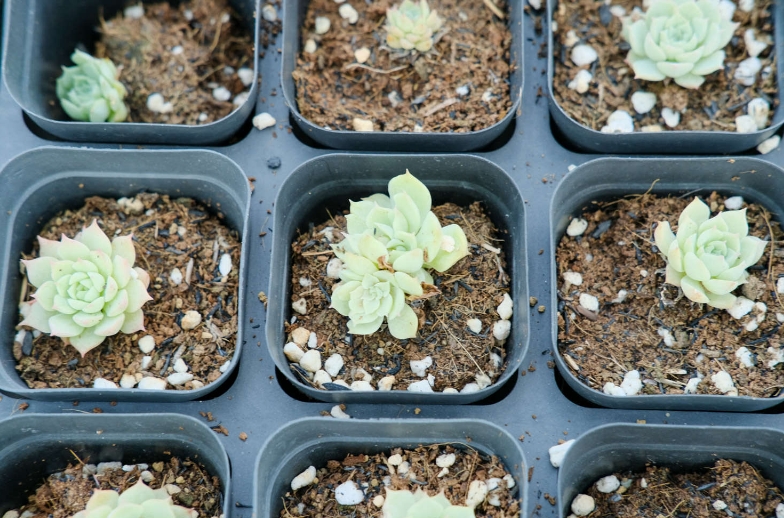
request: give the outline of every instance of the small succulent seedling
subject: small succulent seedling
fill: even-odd
[[[399,340],[416,336],[418,320],[414,310],[406,303],[411,299],[423,298],[437,293],[427,267],[443,273],[468,253],[467,240],[463,231],[458,225],[453,224],[443,228],[431,210],[431,197],[427,188],[407,171],[389,181],[389,195],[375,194],[358,202],[352,202],[344,240],[333,246],[337,257],[344,261],[340,276],[341,282],[333,288],[331,307],[349,318],[348,327],[351,334],[367,335],[377,331],[386,319],[391,334]]]
[[[382,518],[475,518],[474,510],[469,507],[452,505],[442,492],[434,496],[430,496],[419,488],[415,493],[405,490],[397,491],[387,489],[382,511]]]
[[[153,490],[140,480],[136,484],[127,489],[121,494],[113,490],[95,490],[86,505],[85,509],[76,513],[72,518],[197,518],[198,511],[175,505],[164,488]]]
[[[76,49],[70,58],[77,66],[67,67],[62,67],[63,72],[56,82],[56,93],[62,107],[68,116],[77,121],[92,122],[121,122],[126,120],[128,113],[128,109],[123,100],[127,94],[126,89],[122,83],[118,81],[119,74],[116,67],[111,60],[105,58],[100,59]]]
[[[135,253],[131,235],[117,237],[110,241],[95,221],[71,239],[63,235],[60,242],[39,237],[40,256],[35,259],[22,261],[26,270],[28,282],[38,289],[32,296],[34,300],[22,306],[23,320],[20,325],[27,325],[42,332],[67,339],[82,355],[101,344],[107,337],[122,332],[128,334],[144,329],[142,305],[152,299],[146,291],[150,281],[148,273],[140,268],[134,267]]]
[[[748,226],[745,209],[722,212],[710,219],[710,208],[696,197],[679,216],[677,235],[673,233],[667,221],[659,222],[654,234],[655,242],[667,264],[665,282],[681,287],[685,296],[693,301],[722,309],[732,308],[736,298],[731,292],[739,286],[745,283],[748,276],[747,268],[756,264],[764,252],[767,242],[748,234]]]
[[[417,2],[410,0],[405,0],[398,6],[393,6],[387,10],[386,27],[387,34],[386,41],[390,48],[406,50],[415,50],[421,52],[426,52],[432,48],[435,33],[441,28],[443,22],[435,10],[431,11],[426,0],[421,0]]]
[[[632,46],[626,58],[635,73],[635,78],[650,81],[661,81],[669,77],[682,87],[696,89],[705,81],[704,76],[723,68],[725,56],[724,47],[729,43],[738,24],[723,17],[719,5],[721,0],[652,0],[643,18],[633,21],[628,17],[623,22],[622,37]]]

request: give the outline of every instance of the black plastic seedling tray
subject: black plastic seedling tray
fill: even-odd
[[[0,416],[15,418],[0,424],[4,444],[55,434],[36,445],[37,458],[48,460],[35,475],[56,471],[64,443],[79,439],[86,445],[102,443],[110,426],[97,421],[113,417],[121,430],[133,432],[139,420],[127,414],[154,414],[170,427],[162,436],[153,432],[145,438],[148,448],[169,447],[169,440],[187,442],[172,414],[213,427],[221,425],[228,435],[199,436],[200,447],[216,451],[225,447],[231,463],[227,518],[269,518],[280,502],[277,488],[287,487],[294,469],[275,471],[285,457],[323,460],[326,445],[343,444],[330,451],[337,455],[388,446],[398,436],[400,445],[454,438],[473,439],[488,450],[526,460],[523,470],[507,464],[525,488],[523,516],[559,516],[572,493],[558,493],[558,471],[549,464],[548,449],[562,439],[591,438],[590,448],[576,448],[565,460],[564,478],[587,465],[576,454],[616,442],[620,451],[651,451],[651,443],[667,455],[657,458],[684,465],[711,454],[744,455],[775,480],[784,431],[783,404],[739,414],[727,408],[675,409],[656,403],[654,408],[607,408],[582,396],[566,381],[567,373],[554,357],[551,232],[562,223],[550,220],[551,206],[562,216],[576,211],[566,198],[591,197],[593,189],[616,183],[615,194],[647,190],[652,176],[684,183],[674,190],[710,189],[714,180],[745,188],[741,195],[764,202],[772,210],[782,210],[784,151],[780,148],[767,155],[702,158],[660,158],[675,149],[668,144],[656,149],[657,156],[598,162],[570,177],[569,168],[607,155],[578,153],[560,137],[541,92],[548,92],[547,59],[538,55],[549,35],[545,9],[524,14],[524,83],[521,113],[500,137],[470,155],[424,154],[428,147],[416,139],[404,150],[417,155],[323,150],[290,120],[291,113],[283,98],[281,70],[285,32],[259,62],[261,81],[254,113],[268,112],[278,121],[274,129],[238,131],[235,144],[203,150],[192,142],[174,152],[164,147],[51,141],[15,102],[6,86],[0,88],[0,242],[8,269],[1,279],[4,303],[15,300],[14,284],[20,280],[9,248],[28,249],[35,228],[18,234],[11,224],[24,200],[44,178],[90,177],[84,191],[113,187],[119,193],[129,187],[110,178],[118,172],[141,174],[163,188],[167,177],[197,173],[210,176],[210,197],[223,190],[243,208],[246,200],[235,180],[239,171],[255,180],[248,211],[236,228],[247,226],[244,242],[245,297],[236,367],[219,387],[176,401],[150,400],[143,394],[129,398],[92,391],[55,393],[45,401],[33,398],[15,375],[8,335],[16,313],[13,305],[3,309],[1,351],[3,383]],[[285,259],[289,249],[279,250],[277,232],[289,233],[308,216],[300,203],[332,181],[355,194],[406,167],[430,180],[447,178],[465,190],[476,189],[493,194],[501,208],[521,195],[525,211],[493,214],[510,222],[514,234],[506,244],[522,297],[536,297],[535,304],[515,298],[514,345],[521,352],[507,367],[509,377],[472,404],[419,400],[347,400],[348,422],[320,416],[336,403],[314,401],[279,368],[265,332],[268,316],[279,326],[288,306],[284,289],[266,310],[256,295],[287,285]],[[493,440],[466,423],[488,422],[514,437],[515,449],[498,451],[509,439],[501,431]],[[39,202],[43,214],[55,212],[70,194],[65,190]],[[621,464],[609,462],[590,471],[590,478],[574,479],[574,490],[595,475],[606,475]],[[638,432],[609,433],[600,425],[635,425]],[[580,183],[589,170],[602,181]],[[0,491],[0,509],[8,508],[6,491]],[[9,6],[17,2],[6,2],[5,33],[9,31]],[[124,456],[110,447],[104,458]],[[265,450],[273,454],[259,456],[264,443],[274,437]],[[226,476],[221,465],[213,461],[217,475]],[[342,193],[330,191],[326,197],[336,201]],[[210,412],[215,420],[209,423],[199,412]],[[726,431],[739,425],[755,431]],[[3,478],[3,488],[20,480]],[[22,29],[33,32],[41,28],[32,24]],[[13,472],[14,477],[25,476],[23,468]],[[98,408],[102,416],[84,415]],[[552,506],[547,496],[560,498]],[[271,494],[263,504],[255,500]]]

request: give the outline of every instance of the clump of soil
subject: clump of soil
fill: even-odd
[[[312,39],[318,45],[314,53],[300,52],[294,73],[298,109],[303,116],[318,126],[341,130],[354,130],[353,118],[372,121],[375,131],[469,132],[484,129],[502,120],[512,107],[508,80],[514,65],[510,56],[511,34],[504,19],[498,18],[485,3],[468,0],[430,0],[429,5],[445,21],[434,46],[428,53],[404,56],[397,50],[386,46],[385,18],[387,9],[398,3],[393,0],[381,0],[373,2],[350,2],[359,14],[358,23],[352,25],[340,16],[335,0],[311,0],[301,30],[301,49]],[[322,35],[315,34],[315,17],[327,17],[331,23],[330,31]],[[363,64],[356,61],[355,52],[364,48],[370,50],[369,58]],[[492,0],[501,14],[507,12],[505,0]]]
[[[716,461],[713,467],[687,473],[673,473],[666,467],[648,466],[644,473],[615,473],[622,486],[616,491],[609,493],[600,493],[594,484],[586,493],[595,499],[596,509],[591,515],[597,517],[634,516],[642,518],[658,518],[662,516],[687,516],[697,518],[725,518],[729,516],[776,516],[776,507],[784,501],[781,489],[765,478],[749,463],[723,459]]]
[[[131,487],[141,479],[152,489],[169,486],[167,490],[171,496],[174,504],[198,511],[198,518],[212,518],[222,513],[223,499],[221,492],[221,482],[217,476],[211,476],[204,467],[188,459],[181,460],[176,457],[150,464],[131,465],[132,469],[126,472],[120,467],[97,470],[101,465],[79,464],[70,465],[63,471],[50,475],[42,485],[28,499],[29,503],[17,510],[21,514],[29,511],[33,515],[29,518],[67,518],[84,509],[94,490],[116,490],[121,492]]]
[[[66,210],[45,224],[39,235],[58,241],[62,233],[72,238],[95,219],[108,237],[133,234],[136,253],[136,265],[146,270],[152,279],[147,291],[153,299],[143,306],[146,331],[128,335],[120,333],[110,337],[82,358],[76,349],[59,338],[42,333],[35,337],[29,331],[17,336],[13,352],[20,375],[30,388],[82,388],[91,386],[96,378],[104,378],[118,384],[125,373],[137,378],[150,376],[165,378],[171,374],[177,358],[183,358],[194,380],[168,389],[195,389],[214,381],[221,375],[220,367],[231,359],[236,345],[238,298],[238,275],[241,247],[237,233],[222,224],[223,214],[213,215],[206,207],[188,198],[173,199],[166,195],[142,193],[121,206],[117,200],[98,197],[87,198],[85,205],[77,210]],[[142,368],[144,354],[137,343],[144,335],[153,335],[156,345],[149,366]],[[186,311],[196,311],[202,316],[202,323],[193,330],[184,330],[179,326]],[[222,277],[217,267],[223,254],[230,254],[232,268],[227,277]],[[184,275],[179,286],[170,278],[175,267]],[[23,300],[30,300],[34,288],[28,286],[25,279]],[[33,254],[23,257],[29,259],[37,257],[37,242]]]
[[[253,39],[226,0],[192,0],[173,7],[166,3],[144,4],[144,15],[140,18],[126,17],[122,12],[109,21],[102,20],[100,28],[101,37],[96,46],[96,56],[111,59],[121,70],[120,79],[129,91],[125,101],[129,108],[128,121],[195,125],[213,122],[226,116],[238,107],[232,103],[242,92],[249,91],[252,85],[244,85],[237,72],[241,68],[253,69]],[[162,94],[164,101],[172,103],[172,111],[168,113],[152,112],[147,106],[147,98],[154,93]],[[216,100],[212,91],[220,87],[228,89],[232,97],[228,100]]]
[[[426,446],[419,446],[413,450],[396,449],[373,455],[349,454],[342,460],[331,460],[317,471],[317,483],[295,491],[287,492],[283,498],[283,509],[280,514],[281,518],[296,516],[311,518],[326,516],[380,516],[380,507],[373,503],[374,499],[385,496],[384,487],[394,490],[408,490],[414,492],[419,488],[432,496],[442,491],[447,499],[454,505],[465,505],[470,482],[497,479],[497,488],[490,492],[488,498],[475,509],[476,518],[518,518],[520,514],[520,501],[517,497],[516,482],[497,457],[482,454],[463,444],[437,444]],[[341,506],[336,503],[334,489],[350,479],[364,489],[365,499],[355,506]],[[437,476],[444,469],[435,464],[438,456],[454,454],[455,460],[444,476]],[[491,499],[496,499],[496,505],[489,504]]]
[[[749,57],[744,40],[745,30],[754,29],[757,41],[774,37],[773,0],[757,0],[751,13],[735,9],[733,21],[740,24],[726,49],[725,69],[705,76],[705,81],[697,90],[682,88],[671,81],[655,82],[634,79],[634,72],[625,61],[630,46],[621,37],[621,18],[612,14],[610,6],[596,0],[561,0],[553,15],[557,28],[554,35],[554,66],[553,91],[556,101],[572,119],[594,130],[601,130],[610,115],[617,110],[624,110],[634,118],[635,131],[640,131],[647,126],[658,125],[662,130],[736,131],[735,118],[746,114],[746,103],[755,98],[763,98],[771,104],[771,114],[779,103],[775,49],[772,44],[758,56],[762,64],[762,70],[753,86],[744,86],[733,78],[739,63]],[[570,59],[573,46],[582,43],[590,45],[598,54],[598,59],[590,65],[576,66]],[[651,92],[657,95],[657,103],[651,111],[640,115],[632,108],[631,95],[637,91]],[[567,87],[581,69],[588,69],[593,75],[588,92],[581,94]],[[634,8],[643,8],[643,0],[613,0],[612,9],[623,8],[628,16]],[[681,114],[680,123],[674,128],[667,127],[661,114],[665,106]]]
[[[775,292],[784,272],[784,236],[779,225],[765,208],[753,203],[746,204],[749,234],[770,241],[760,262],[749,268],[749,281],[734,293],[758,303],[748,315],[736,320],[726,311],[695,303],[684,297],[678,288],[664,283],[665,261],[654,247],[653,233],[657,222],[667,220],[675,230],[679,215],[692,200],[692,196],[667,197],[645,194],[603,203],[595,203],[581,215],[589,223],[586,231],[576,238],[564,235],[556,250],[559,304],[558,331],[559,351],[575,376],[588,386],[600,391],[608,381],[619,385],[625,373],[637,369],[643,382],[642,394],[682,394],[690,378],[702,378],[695,391],[701,394],[722,394],[710,377],[722,371],[730,374],[739,396],[778,397],[784,384],[781,325],[784,320],[784,298]],[[598,297],[600,307],[597,313],[584,309],[579,302],[581,293]],[[714,214],[724,209],[724,197],[714,192],[705,200]],[[580,272],[583,281],[581,286],[566,286],[564,272]],[[738,350],[747,348],[754,366],[746,367]]]
[[[331,309],[329,296],[338,280],[325,276],[327,262],[334,257],[330,244],[339,242],[346,227],[345,216],[339,215],[299,236],[292,245],[291,301],[306,300],[307,314],[294,313],[296,320],[285,325],[289,341],[294,341],[294,331],[299,327],[316,334],[318,347],[323,361],[336,353],[342,356],[345,365],[334,381],[341,380],[350,385],[354,381],[370,381],[375,388],[382,377],[394,376],[394,388],[405,390],[408,385],[423,379],[412,372],[410,362],[430,356],[434,364],[426,371],[435,377],[432,390],[439,392],[447,388],[460,390],[470,383],[476,383],[482,389],[498,378],[503,371],[506,352],[503,341],[496,341],[491,327],[499,318],[496,309],[510,289],[510,280],[505,271],[505,257],[500,234],[478,201],[467,208],[448,203],[432,209],[442,225],[457,223],[464,229],[469,245],[470,255],[462,259],[444,273],[431,272],[441,294],[411,304],[419,318],[419,330],[415,339],[397,340],[388,331],[385,323],[377,333],[369,335],[347,335],[348,318]],[[479,319],[482,323],[480,332],[474,333],[466,326],[469,319]],[[291,368],[305,383],[312,384],[298,365],[292,363]],[[339,390],[345,388],[329,383],[328,390]]]

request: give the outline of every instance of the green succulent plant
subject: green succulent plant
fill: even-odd
[[[108,337],[121,332],[128,334],[144,329],[142,305],[151,299],[146,290],[150,281],[149,275],[142,268],[134,267],[135,253],[131,235],[118,237],[110,241],[95,221],[71,239],[63,235],[59,242],[38,237],[40,253],[38,258],[23,261],[29,283],[37,289],[32,296],[34,300],[22,306],[23,320],[20,325],[26,325],[45,333],[64,338],[83,355],[100,344]]]
[[[719,0],[652,0],[643,18],[633,21],[628,17],[623,22],[622,37],[632,46],[626,58],[635,73],[635,78],[651,81],[661,81],[669,77],[682,87],[696,89],[705,81],[704,76],[722,69],[725,57],[724,47],[729,43],[738,24],[722,17]]]
[[[443,22],[435,10],[431,11],[426,0],[415,2],[411,0],[405,0],[398,6],[387,9],[386,28],[387,34],[386,41],[390,48],[408,50],[416,50],[420,52],[426,52],[432,48],[434,35],[441,27]]]
[[[474,510],[469,507],[452,505],[442,492],[434,496],[430,496],[419,488],[415,493],[405,490],[397,491],[387,489],[382,511],[382,518],[475,518]]]
[[[197,511],[174,505],[171,498],[163,488],[152,490],[140,479],[137,483],[120,494],[113,490],[95,490],[86,505],[85,509],[74,514],[71,518],[195,518],[199,515]]]
[[[744,284],[748,277],[747,269],[759,260],[764,252],[767,242],[749,235],[745,209],[721,212],[711,219],[709,207],[696,197],[684,210],[679,217],[677,234],[673,234],[668,221],[659,222],[654,234],[655,242],[667,264],[665,282],[681,287],[685,296],[693,301],[722,309],[732,308],[736,298],[731,292],[740,285]]]
[[[110,59],[99,59],[77,49],[70,58],[77,66],[67,67],[62,67],[63,72],[56,82],[56,93],[62,107],[68,116],[77,121],[92,122],[121,122],[126,120],[128,113],[128,109],[123,100],[127,94],[126,88],[118,79],[119,75],[117,69]]]

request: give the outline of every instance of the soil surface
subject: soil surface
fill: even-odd
[[[144,16],[140,18],[128,18],[121,12],[111,20],[102,21],[100,28],[101,38],[96,45],[96,56],[110,58],[121,70],[120,79],[129,91],[125,101],[129,108],[128,121],[195,125],[213,122],[226,116],[238,107],[232,103],[240,93],[249,91],[252,85],[245,86],[236,72],[241,68],[253,69],[253,37],[225,0],[191,0],[173,8],[167,3],[144,3]],[[172,111],[168,113],[154,112],[147,108],[147,98],[154,93],[162,94],[164,101],[172,103]],[[231,99],[219,101],[213,95],[213,90],[222,86],[230,91]]]
[[[222,216],[187,198],[172,199],[165,195],[142,193],[131,199],[141,201],[143,209],[124,209],[113,199],[91,197],[86,199],[86,205],[75,211],[65,211],[46,223],[39,235],[59,241],[61,234],[72,237],[95,219],[108,237],[133,233],[137,259],[135,264],[149,272],[151,280],[148,292],[153,299],[143,306],[146,331],[128,335],[120,333],[110,337],[82,358],[76,349],[64,343],[62,339],[45,334],[32,338],[30,331],[16,338],[14,353],[21,378],[32,388],[90,388],[97,377],[119,383],[123,375],[165,377],[171,374],[177,358],[183,359],[194,379],[182,385],[166,388],[185,389],[197,388],[216,380],[221,374],[220,367],[231,359],[236,345],[240,246],[238,234],[223,225]],[[153,335],[156,344],[150,365],[144,370],[141,365],[145,355],[138,346],[139,337]],[[179,326],[184,313],[193,310],[202,316],[201,324],[192,330],[184,330]],[[231,254],[232,269],[226,278],[221,277],[217,267],[223,254]],[[169,276],[176,267],[184,275],[181,284],[176,285]],[[34,290],[25,283],[27,301]],[[192,273],[188,276],[188,264],[193,259]],[[23,257],[29,259],[37,256],[37,242],[34,254]]]
[[[331,460],[317,471],[317,482],[296,491],[288,491],[283,498],[283,509],[280,514],[281,518],[291,518],[297,516],[312,518],[333,516],[360,517],[381,516],[380,505],[376,506],[373,502],[379,495],[385,497],[384,487],[394,490],[407,490],[415,492],[418,488],[433,496],[443,491],[446,498],[454,505],[464,505],[470,483],[476,480],[486,481],[492,478],[500,479],[497,489],[490,492],[490,497],[498,497],[497,506],[492,505],[486,500],[475,509],[476,518],[517,518],[521,515],[517,484],[497,457],[484,455],[463,444],[437,444],[428,446],[420,446],[413,450],[396,449],[374,455],[348,455],[342,460]],[[334,489],[341,484],[350,480],[364,488],[365,499],[355,506],[341,506],[336,503]],[[436,464],[436,459],[443,454],[455,454],[455,460],[444,476],[437,476],[443,469]],[[513,487],[508,487],[508,481],[514,483]]]
[[[482,388],[497,379],[504,370],[505,346],[493,337],[492,326],[499,318],[496,309],[510,289],[510,280],[505,271],[505,258],[501,236],[479,202],[463,208],[450,203],[432,208],[442,225],[457,223],[464,229],[469,245],[469,255],[442,274],[431,271],[441,294],[424,300],[414,307],[419,317],[419,329],[416,338],[402,341],[391,336],[385,325],[373,335],[347,335],[348,319],[329,307],[329,295],[338,280],[326,276],[326,265],[334,255],[329,243],[342,241],[341,232],[345,230],[345,217],[339,215],[299,236],[292,245],[292,302],[304,298],[307,303],[307,315],[296,314],[296,322],[286,324],[287,341],[294,341],[292,333],[299,327],[317,334],[317,346],[324,362],[334,353],[342,355],[344,367],[336,378],[350,384],[357,380],[370,381],[375,389],[380,378],[395,375],[394,389],[405,390],[409,384],[423,379],[412,372],[409,362],[431,356],[434,365],[426,372],[435,376],[433,390],[439,392],[448,387],[460,390],[470,383],[478,383]],[[466,321],[473,318],[481,320],[483,326],[478,334],[468,329]],[[290,365],[292,369],[306,384],[312,384],[295,363]],[[330,385],[331,391],[343,388]]]
[[[554,66],[553,93],[557,102],[572,119],[594,130],[600,130],[614,111],[623,110],[633,116],[636,132],[648,126],[657,125],[664,130],[736,131],[735,118],[746,114],[746,103],[759,96],[771,104],[771,114],[779,103],[774,46],[770,45],[759,56],[763,69],[753,86],[743,86],[733,78],[739,62],[749,57],[744,40],[744,31],[754,28],[757,40],[773,39],[772,0],[757,0],[753,10],[749,14],[736,8],[733,21],[740,24],[726,50],[725,69],[705,76],[706,80],[697,90],[683,88],[670,81],[654,82],[634,79],[634,73],[625,61],[630,46],[621,37],[622,20],[610,12],[611,6],[596,0],[560,0],[552,18],[558,25],[554,35]],[[582,43],[588,44],[598,52],[598,59],[590,65],[576,66],[570,58],[573,46]],[[632,108],[631,95],[639,91],[656,93],[657,99],[655,107],[646,114],[639,114]],[[593,75],[588,92],[581,94],[567,87],[581,69],[588,69]],[[667,127],[661,114],[665,106],[681,114],[680,123],[674,128]],[[613,0],[612,9],[623,8],[628,16],[635,7],[642,8],[643,0]]]
[[[608,381],[619,386],[626,372],[637,369],[643,382],[642,394],[681,394],[690,378],[704,378],[697,386],[697,394],[722,394],[710,378],[721,371],[729,372],[740,396],[773,397],[780,395],[784,382],[781,359],[784,300],[776,292],[777,281],[784,275],[784,234],[769,212],[756,204],[745,204],[750,234],[771,242],[759,262],[749,269],[749,281],[734,293],[764,304],[765,313],[759,306],[738,321],[726,311],[695,303],[680,295],[679,288],[664,283],[665,262],[654,247],[653,232],[657,222],[667,220],[675,231],[679,214],[694,198],[690,195],[666,198],[647,194],[591,205],[582,216],[588,223],[587,231],[575,238],[564,235],[557,248],[559,312],[558,321],[558,348],[573,375],[592,388],[601,390]],[[600,305],[598,313],[589,312],[578,303],[583,292],[597,297]],[[724,209],[724,196],[713,193],[706,200],[714,214]],[[581,286],[566,286],[563,273],[568,271],[581,273],[583,281]],[[735,353],[742,347],[749,349],[755,366],[747,368]],[[623,301],[619,302],[621,289],[627,293]]]
[[[294,74],[299,112],[317,126],[353,131],[353,118],[371,120],[375,131],[469,132],[484,129],[502,120],[512,106],[508,80],[513,66],[510,56],[511,34],[504,20],[495,15],[485,3],[468,0],[430,0],[429,5],[444,21],[442,30],[436,35],[437,43],[425,54],[403,55],[400,51],[386,46],[385,18],[387,9],[400,2],[385,0],[370,2],[348,0],[360,16],[353,26],[337,12],[340,5],[333,0],[311,0],[300,33],[302,49],[310,38],[318,44],[315,53],[300,52]],[[331,29],[321,36],[315,33],[316,16],[329,18]],[[363,47],[371,52],[365,63],[357,62],[355,52]],[[504,0],[492,0],[502,15],[508,11]],[[461,95],[456,89],[467,86],[468,92]]]
[[[88,501],[95,489],[113,489],[121,492],[137,483],[144,471],[153,477],[144,481],[152,490],[168,486],[167,490],[171,496],[174,504],[197,510],[200,518],[212,518],[222,514],[223,499],[220,480],[215,476],[209,475],[204,467],[188,459],[182,460],[172,456],[169,460],[145,464],[128,466],[131,470],[127,472],[120,468],[101,470],[100,474],[96,472],[97,465],[81,464],[70,465],[63,471],[50,475],[42,485],[28,499],[29,503],[18,510],[20,514],[29,511],[34,514],[30,518],[68,518],[85,508]]]
[[[776,516],[776,506],[784,501],[782,490],[765,478],[752,466],[745,462],[737,462],[730,460],[717,460],[713,467],[689,473],[672,473],[669,468],[649,466],[644,473],[615,473],[616,478],[622,483],[620,489],[608,494],[599,492],[594,484],[586,493],[595,499],[597,509],[589,516],[597,518],[621,517],[659,518],[663,516],[685,516],[697,518],[726,518],[730,516],[746,516],[765,517]]]

